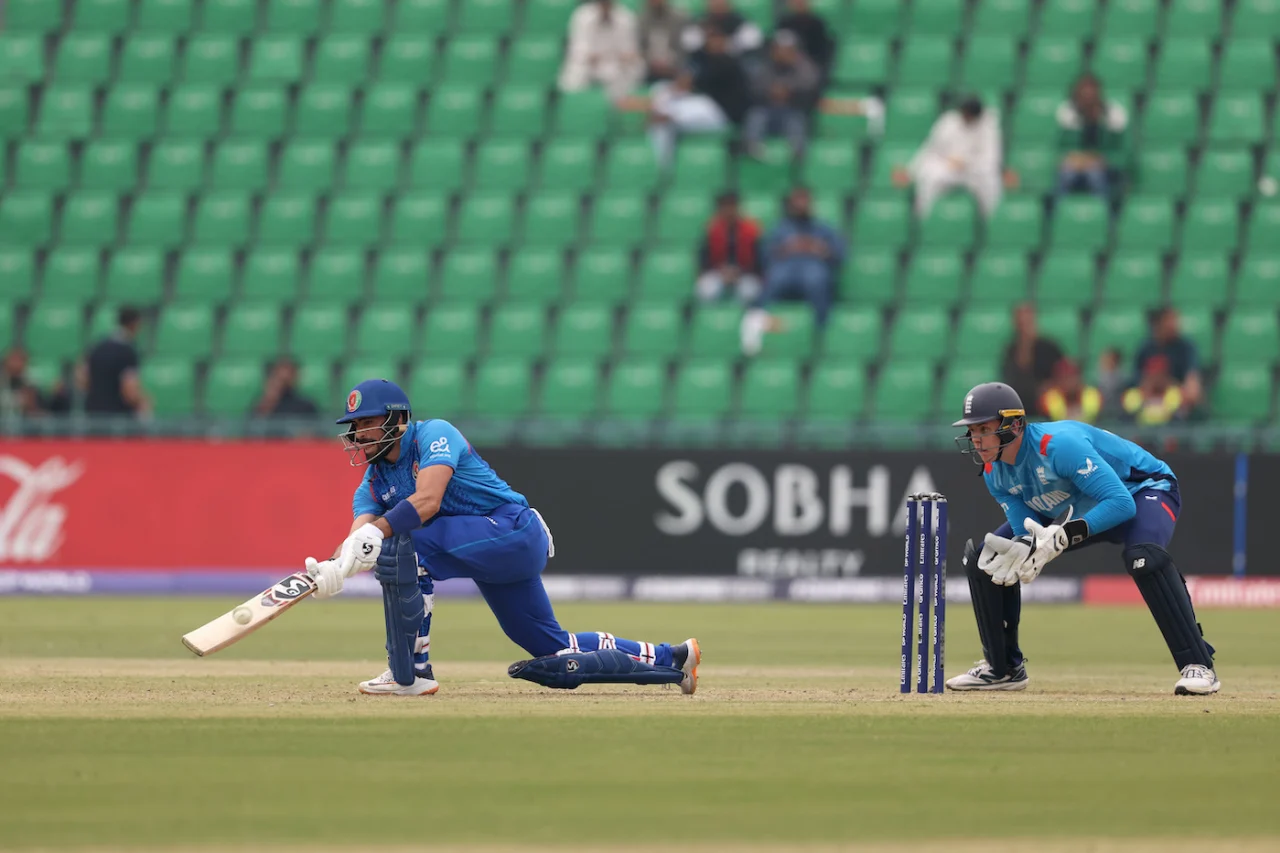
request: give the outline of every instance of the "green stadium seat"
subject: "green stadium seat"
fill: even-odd
[[[389,141],[358,140],[348,147],[342,169],[342,185],[347,189],[383,193],[390,193],[402,186],[400,163],[401,155],[399,146]]]
[[[315,35],[321,26],[323,2],[319,0],[264,0],[265,9],[264,14],[265,28],[268,32],[301,35]]]
[[[1247,233],[1247,242],[1252,253],[1266,250],[1275,245],[1275,235],[1280,232],[1280,205],[1273,200],[1269,203],[1258,203],[1254,205]]]
[[[1126,251],[1113,254],[1110,258],[1105,276],[1102,281],[1101,300],[1104,308],[1111,306],[1138,306],[1149,310],[1163,302],[1163,267],[1160,255],[1150,251]]]
[[[647,191],[655,187],[662,175],[652,148],[647,141],[639,140],[619,139],[611,145],[605,161],[605,184],[612,190]]]
[[[998,375],[997,364],[994,358],[980,358],[954,362],[948,365],[942,380],[939,398],[944,411],[951,411],[976,385],[991,381],[992,377]]]
[[[890,46],[884,38],[866,37],[854,32],[849,37],[841,39],[837,49],[832,73],[834,78],[844,83],[866,85],[881,85],[888,82],[889,73]]]
[[[902,196],[901,191],[896,188],[893,182],[893,170],[898,167],[905,167],[916,153],[920,140],[913,143],[907,142],[886,143],[874,148],[867,189],[879,191],[881,195],[892,194]]]
[[[1169,199],[1155,196],[1135,196],[1128,199],[1119,219],[1116,236],[1116,248],[1127,250],[1168,250],[1173,244],[1175,221],[1174,203]]]
[[[492,416],[520,416],[531,408],[532,388],[531,374],[528,363],[520,359],[496,358],[481,363],[476,369],[472,403],[476,414]]]
[[[638,193],[627,191],[607,191],[595,197],[589,221],[590,242],[598,246],[620,247],[635,245],[643,241],[646,235],[645,221],[647,204],[644,197]]]
[[[363,298],[366,273],[366,260],[362,252],[352,249],[323,248],[313,254],[309,265],[307,295],[308,304],[325,304],[346,307],[355,303]],[[381,253],[380,258],[386,258],[396,253],[394,249]]]
[[[252,201],[248,195],[236,192],[210,192],[202,197],[197,203],[193,217],[192,230],[192,243],[199,245],[242,247],[249,242],[251,233]]]
[[[719,140],[705,140],[689,139],[681,143],[676,153],[672,179],[674,185],[684,191],[699,191],[712,193],[724,187],[726,180],[729,160],[724,142]]]
[[[614,364],[605,393],[605,410],[612,415],[631,418],[644,418],[657,416],[663,410],[667,375],[664,363],[648,359],[627,359]]]
[[[892,38],[901,32],[905,23],[906,6],[896,0],[859,0],[850,11],[848,30],[862,35],[878,37]]]
[[[497,308],[490,319],[488,341],[488,355],[493,356],[510,356],[531,359],[540,359],[546,345],[546,312],[543,306],[534,304],[506,303]]]
[[[444,242],[447,235],[449,219],[448,202],[436,193],[422,193],[402,194],[392,207],[389,240],[393,245],[437,246]]]
[[[843,267],[839,290],[842,299],[865,305],[884,306],[894,302],[897,296],[898,262],[894,249],[871,246],[864,249],[855,237],[854,248]]]
[[[1261,95],[1250,92],[1220,93],[1214,98],[1207,130],[1207,140],[1211,143],[1257,144],[1265,140],[1264,115],[1265,109]]]
[[[1056,247],[1098,251],[1105,247],[1109,236],[1109,214],[1104,202],[1093,196],[1072,196],[1061,199],[1057,204],[1050,230],[1050,242]]]
[[[602,93],[593,91],[577,93],[562,93],[558,96],[554,111],[553,127],[556,135],[568,137],[600,139],[610,132],[611,111],[612,107]]]
[[[127,242],[132,245],[173,248],[181,244],[186,238],[187,198],[178,192],[158,191],[149,191],[134,197],[128,215]]]
[[[1067,37],[1088,38],[1093,36],[1098,13],[1098,0],[1047,0],[1042,4],[1038,31]]]
[[[378,72],[378,79],[385,83],[405,85],[426,86],[433,82],[433,66],[437,52],[433,40],[412,30],[405,30],[390,36],[381,48]]]
[[[1137,153],[1137,171],[1135,188],[1138,193],[1176,198],[1183,196],[1188,190],[1188,159],[1185,149],[1178,147],[1156,147],[1156,142],[1142,147]]]
[[[682,364],[677,373],[672,394],[672,407],[674,416],[689,418],[712,418],[726,415],[732,403],[732,391],[733,379],[730,364],[725,360],[693,359]]]
[[[559,301],[562,294],[562,283],[565,278],[565,267],[563,255],[560,251],[537,246],[526,247],[512,254],[508,264],[506,295],[508,299],[545,305]]]
[[[695,310],[690,323],[689,349],[691,356],[702,357],[734,358],[740,354],[740,330],[743,310],[739,305],[723,304],[698,306]]]
[[[1155,64],[1154,83],[1159,90],[1183,89],[1201,91],[1208,89],[1212,80],[1212,53],[1208,39],[1202,35],[1198,37],[1170,38],[1162,40]]]
[[[181,254],[176,266],[173,297],[179,302],[191,303],[222,304],[231,298],[235,269],[233,257],[229,250],[200,247],[189,249]]]
[[[530,139],[542,136],[545,127],[546,105],[545,87],[515,84],[501,87],[495,94],[490,112],[489,135],[507,138]]]
[[[1007,91],[1015,86],[1017,79],[1017,49],[1016,36],[1011,39],[1008,33],[990,33],[984,30],[974,30],[978,34],[969,39],[960,68],[960,77],[963,87],[968,91]]]
[[[1023,251],[1016,249],[1007,249],[991,246],[976,257],[970,283],[969,302],[977,304],[993,303],[1002,305],[1025,300],[1030,280],[1027,257]]]
[[[708,193],[673,191],[666,194],[659,207],[657,218],[657,239],[669,245],[690,245],[699,240],[713,211],[713,199]]]
[[[118,71],[115,78],[117,82],[162,85],[167,84],[174,76],[176,52],[173,39],[163,35],[135,35],[124,42],[121,48]]]
[[[1231,39],[1224,44],[1218,68],[1218,90],[1220,94],[1243,92],[1262,94],[1276,89],[1277,82],[1275,61],[1271,42],[1263,38],[1255,38],[1250,34]]]
[[[1190,253],[1182,252],[1179,256],[1170,280],[1169,291],[1170,303],[1182,309],[1199,306],[1221,308],[1226,304],[1231,273],[1227,258],[1223,253],[1211,252]],[[1280,274],[1280,264],[1276,270]]]
[[[1212,308],[1205,306],[1186,306],[1179,309],[1181,334],[1195,345],[1201,367],[1210,366],[1216,363],[1216,345],[1217,325]]]
[[[1055,141],[1058,131],[1055,113],[1064,100],[1063,91],[1056,89],[1023,89],[1018,95],[1010,117],[1010,131],[1013,138],[1019,144],[1015,148],[1031,143],[1049,144]]]
[[[859,154],[857,147],[846,140],[832,140],[816,140],[809,145],[802,169],[802,180],[809,186],[820,187],[826,190],[852,191],[858,182],[860,169]]]
[[[222,97],[218,88],[210,84],[198,83],[175,87],[169,94],[164,125],[166,135],[170,137],[208,139],[221,132]]]
[[[44,47],[37,36],[0,32],[0,78],[10,82],[35,83],[43,80],[45,73]]]
[[[244,77],[251,82],[297,83],[302,79],[305,53],[303,38],[293,35],[261,35],[249,42],[249,56]]]
[[[1055,151],[1049,147],[1029,146],[1017,146],[1008,155],[1008,165],[1018,173],[1021,188],[1029,193],[1042,194],[1048,191],[1055,183],[1059,159]]]
[[[671,250],[657,248],[643,253],[640,264],[638,292],[641,299],[666,301],[677,304],[684,302],[694,295],[694,283],[698,274],[693,253],[683,250]]]
[[[229,416],[246,415],[261,395],[264,382],[262,361],[255,358],[222,358],[211,364],[206,379],[203,400],[203,409],[206,414]]]
[[[314,83],[301,90],[296,98],[293,126],[293,134],[320,139],[336,139],[346,135],[351,123],[352,102],[351,91],[346,85]]]
[[[1160,0],[1113,0],[1106,4],[1099,27],[1099,32],[1110,35],[1129,36],[1150,40],[1156,36],[1159,23],[1161,8]]]
[[[1164,33],[1165,37],[1178,37],[1195,36],[1215,38],[1221,34],[1223,12],[1221,0],[1172,0],[1169,5],[1165,20]]]
[[[977,237],[978,213],[972,196],[967,193],[961,194],[952,193],[938,199],[927,217],[920,224],[918,241],[921,246],[931,248],[949,248],[955,250],[964,250],[972,247]]]
[[[195,365],[187,358],[151,358],[142,363],[139,373],[141,383],[151,399],[154,413],[159,416],[178,416],[192,414],[195,409]]]
[[[101,274],[97,250],[74,247],[60,246],[49,253],[45,263],[42,280],[42,299],[85,304],[94,300],[98,292]]]
[[[433,89],[427,109],[426,118],[427,131],[431,136],[465,140],[478,134],[483,114],[483,91],[474,85],[442,85]]]
[[[5,13],[5,24],[7,28],[17,32],[43,34],[51,34],[60,28],[63,24],[61,8],[44,0],[9,0]]]
[[[1037,199],[1024,196],[1015,195],[1004,198],[991,217],[986,230],[986,246],[1031,250],[1039,247],[1043,228],[1043,208]]]
[[[779,326],[764,337],[761,355],[766,358],[782,358],[796,361],[810,358],[813,352],[816,335],[816,326],[813,311],[809,305],[771,305],[770,312]]]
[[[599,407],[601,383],[598,364],[593,360],[571,359],[559,359],[548,364],[543,376],[540,400],[540,409],[544,414],[563,417],[586,416],[594,413]]]
[[[511,244],[514,238],[516,213],[514,201],[511,196],[501,192],[477,192],[466,196],[461,203],[455,225],[455,235],[458,242],[465,245],[497,247]]]
[[[951,37],[962,34],[966,7],[964,0],[915,0],[911,6],[907,28],[911,34],[929,33]]]
[[[197,359],[207,358],[213,350],[214,313],[210,303],[170,303],[163,308],[156,321],[154,350],[157,355],[176,356]]]
[[[388,303],[399,301],[408,304],[423,303],[428,298],[430,281],[430,258],[426,252],[415,248],[402,248],[389,250],[379,253],[372,285],[373,300]]]
[[[300,305],[294,313],[286,350],[298,359],[323,359],[336,360],[345,354],[347,346],[347,312],[344,306],[330,303],[307,302]]]
[[[418,91],[410,85],[398,83],[378,83],[366,89],[359,124],[360,133],[371,138],[406,139],[417,131]],[[456,93],[447,94],[442,88],[433,94],[432,107],[439,100],[450,98]],[[428,121],[433,133],[441,133],[441,129]],[[468,120],[478,124],[478,113]],[[479,110],[478,102],[473,105]]]
[[[20,136],[27,128],[30,112],[27,93],[24,87],[0,83],[0,145],[6,140]],[[0,172],[0,181],[5,177]]]
[[[912,89],[898,88],[887,98],[885,140],[903,146],[910,145],[913,153],[915,148],[927,135],[938,116],[938,104],[935,92],[930,89]]]
[[[1049,336],[1061,346],[1065,354],[1074,357],[1079,357],[1081,340],[1081,316],[1076,308],[1068,306],[1059,308],[1049,308],[1038,311],[1039,327],[1043,334]]]
[[[1105,34],[1095,46],[1090,68],[1092,72],[1110,88],[1119,91],[1141,90],[1145,88],[1148,76],[1148,37],[1114,32],[1104,29]]]
[[[443,140],[429,140],[418,143],[411,152],[409,167],[409,186],[415,189],[445,191],[459,190],[466,174],[465,167],[466,158],[464,145],[460,140],[447,139]]]
[[[283,303],[296,301],[300,288],[301,270],[298,254],[290,249],[259,247],[250,252],[245,259],[240,290],[240,299],[259,305],[271,305],[278,314]]]
[[[901,308],[898,312],[889,335],[889,354],[897,359],[925,359],[937,361],[943,358],[949,350],[951,322],[947,310],[943,307],[918,305]]]
[[[1144,312],[1141,308],[1116,305],[1101,306],[1094,314],[1089,330],[1086,351],[1091,362],[1095,360],[1102,351],[1111,348],[1116,348],[1122,353],[1125,363],[1129,362],[1139,346],[1148,336],[1148,323]]]
[[[1274,0],[1237,0],[1232,21],[1232,32],[1237,36],[1246,33],[1255,37],[1267,37],[1274,38],[1280,35],[1280,5]]]
[[[466,367],[463,362],[451,358],[424,362],[415,361],[407,392],[412,400],[423,401],[429,410],[451,418],[465,410],[467,385]]]
[[[1251,251],[1242,261],[1236,281],[1235,292],[1235,304],[1240,307],[1252,306],[1274,312],[1280,307],[1280,254],[1271,243],[1260,251]],[[1225,291],[1225,279],[1219,285],[1220,290]]]
[[[1028,34],[1030,26],[1031,5],[1022,0],[985,0],[974,7],[970,32],[987,36],[1001,36],[1013,40],[1020,40]]]
[[[26,321],[24,332],[24,346],[29,353],[37,353],[43,358],[65,360],[81,356],[85,340],[85,333],[82,303],[77,300],[45,299],[34,305]]]
[[[361,35],[339,34],[331,33],[317,43],[312,61],[310,79],[313,84],[333,84],[349,86],[362,84],[369,76],[371,65],[369,40]]]
[[[53,192],[63,192],[72,184],[71,159],[67,146],[60,142],[50,141],[27,140],[18,145],[14,156],[13,183],[15,188]]]
[[[295,139],[285,145],[280,154],[276,184],[279,189],[321,193],[330,190],[335,183],[336,157],[334,145],[326,141],[302,140]]]
[[[257,0],[204,0],[199,30],[210,32],[246,36],[254,33],[258,26]]]
[[[1225,364],[1234,361],[1272,366],[1280,355],[1280,330],[1275,311],[1260,311],[1254,306],[1240,306],[1227,316],[1223,331],[1222,359]]]
[[[1083,65],[1081,42],[1057,28],[1047,28],[1042,21],[1047,10],[1042,15],[1041,34],[1029,44],[1022,85],[1029,88],[1054,88],[1064,93],[1070,84],[1078,75]]]
[[[224,323],[221,350],[222,356],[257,356],[265,358],[276,354],[282,337],[281,318],[279,306],[274,304],[238,302],[230,308]]]
[[[461,358],[474,357],[478,351],[480,336],[480,311],[477,305],[454,303],[450,304],[433,304],[427,313],[424,323],[422,351],[429,356]]]
[[[858,418],[866,408],[866,367],[862,362],[828,359],[816,364],[810,377],[804,409],[807,416],[814,419],[847,421]]]
[[[561,310],[555,330],[553,346],[556,354],[600,358],[607,356],[612,349],[614,332],[613,309],[605,304],[578,303],[568,304]]]
[[[326,245],[338,247],[368,248],[381,241],[383,204],[381,196],[359,191],[351,191],[331,197],[325,212],[324,239]]]
[[[138,0],[135,30],[143,32],[151,32],[178,35],[188,32],[192,28],[195,0]]]
[[[489,86],[496,82],[500,59],[499,44],[497,40],[489,36],[454,35],[449,41],[442,53],[441,80],[451,83],[462,83],[484,86]]]
[[[17,337],[13,306],[5,303],[0,303],[0,347],[7,351],[16,343]]]
[[[980,359],[993,360],[1001,356],[1012,336],[1013,329],[1009,308],[1005,305],[968,306],[960,315],[957,326],[955,356],[960,359]]]
[[[230,131],[233,135],[266,140],[276,140],[286,135],[289,99],[285,88],[275,84],[251,84],[240,89],[235,95],[230,114]]]
[[[911,214],[909,202],[905,195],[867,195],[860,196],[855,213],[853,227],[853,242],[856,247],[900,248],[909,241],[911,234]]]
[[[201,33],[191,37],[183,53],[182,78],[186,83],[193,83],[231,86],[239,75],[239,44],[233,36]]]
[[[483,34],[491,37],[503,35],[513,28],[513,23],[518,14],[516,0],[470,0],[459,5],[454,26],[454,32],[469,34]]]
[[[138,181],[137,149],[130,141],[98,139],[85,145],[80,163],[79,185],[83,189],[122,192],[132,190]]]
[[[208,187],[212,189],[262,192],[269,182],[270,158],[267,145],[263,142],[244,140],[229,140],[223,142],[216,148],[212,157]]]
[[[104,247],[114,244],[118,231],[119,203],[116,194],[99,191],[81,191],[67,197],[63,205],[60,232],[60,242],[65,245]]]
[[[1238,243],[1238,209],[1235,200],[1197,198],[1188,205],[1184,218],[1180,248],[1185,251],[1221,251],[1234,249]]]
[[[34,252],[25,248],[0,244],[0,280],[5,281],[5,287],[0,293],[0,305],[29,301],[35,289],[35,272],[36,268]]]
[[[530,157],[529,146],[523,141],[490,140],[479,145],[475,154],[471,175],[471,184],[474,189],[487,190],[505,190],[511,192],[518,192],[524,189],[529,180],[530,168]]]
[[[110,89],[103,104],[101,119],[101,131],[104,136],[140,140],[149,138],[156,134],[159,124],[159,98],[157,90],[153,86],[138,84],[118,84]]]
[[[596,177],[596,151],[592,144],[584,140],[554,140],[547,143],[542,150],[538,172],[538,185],[547,190],[571,190],[579,192],[594,188],[597,184]]]
[[[332,0],[327,24],[329,33],[372,35],[380,35],[387,22],[387,7],[391,5],[382,0]]]
[[[1218,148],[1211,147],[1203,151],[1196,175],[1196,192],[1198,197],[1245,199],[1255,191],[1253,156],[1247,149],[1230,147]]]
[[[1266,367],[1246,361],[1235,363],[1224,363],[1212,391],[1211,404],[1214,416],[1228,422],[1255,424],[1264,423],[1270,418],[1273,402],[1273,388],[1270,372]]]
[[[798,366],[794,361],[764,359],[750,363],[743,372],[738,410],[744,416],[776,418],[794,416],[800,407],[800,379]]]
[[[1095,264],[1093,254],[1086,250],[1068,247],[1052,249],[1042,260],[1036,286],[1036,300],[1039,304],[1071,306],[1079,309],[1093,304],[1094,296]]]
[[[50,194],[34,191],[15,191],[0,194],[0,231],[6,244],[27,247],[38,247],[47,244],[53,236],[53,202]]]
[[[1195,143],[1199,135],[1200,113],[1195,93],[1183,89],[1173,91],[1160,90],[1150,94],[1144,110],[1141,135],[1144,140],[1159,140],[1161,144],[1176,145],[1190,145]]]
[[[399,358],[407,355],[417,345],[417,325],[415,312],[405,310],[405,306],[399,303],[379,304],[375,303],[364,307],[357,322],[353,352],[358,356],[383,356],[391,358]]]
[[[94,97],[92,89],[86,86],[51,84],[45,88],[39,103],[40,107],[36,127],[37,134],[43,137],[58,139],[83,139],[93,134]]]
[[[939,249],[922,249],[913,254],[909,262],[905,280],[905,302],[915,305],[953,306],[959,301],[964,273],[964,262],[962,257],[953,250]]]
[[[53,78],[62,84],[102,85],[111,77],[112,42],[108,35],[94,33],[72,32],[61,39],[54,59]]]
[[[630,356],[658,357],[669,358],[678,354],[682,343],[683,320],[676,304],[651,302],[634,304],[627,315],[623,330],[624,350]]]
[[[596,247],[577,254],[574,275],[574,299],[580,302],[602,303],[612,306],[626,299],[630,288],[630,260],[622,249],[607,247]]]
[[[955,56],[952,40],[949,36],[933,35],[918,35],[914,33],[904,40],[901,48],[895,77],[897,86],[935,86],[939,81],[951,79]]]
[[[577,241],[580,203],[576,193],[546,191],[530,196],[526,202],[523,217],[522,239],[528,245],[564,248]]]
[[[889,362],[882,368],[872,394],[872,410],[876,420],[886,422],[923,422],[929,419],[934,409],[934,369],[931,362],[907,355],[907,357]]]
[[[874,307],[857,305],[836,305],[830,313],[823,336],[823,353],[825,358],[868,362],[878,358],[883,338],[883,318],[880,310]]]
[[[439,294],[443,299],[472,302],[484,302],[494,298],[498,278],[497,261],[494,252],[487,249],[456,249],[445,256],[440,272]]]
[[[264,197],[260,212],[256,239],[259,244],[278,247],[300,247],[308,245],[313,241],[316,229],[316,206],[312,194],[304,192],[277,192]]]
[[[391,355],[384,356],[368,355],[340,362],[339,387],[345,397],[346,389],[352,389],[361,382],[370,378],[386,378],[392,381],[400,381],[401,358]]]

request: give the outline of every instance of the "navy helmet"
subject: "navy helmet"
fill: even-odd
[[[1000,453],[1016,436],[1015,425],[1026,426],[1025,409],[1019,395],[1012,387],[1000,382],[990,382],[976,385],[965,397],[962,418],[953,423],[954,427],[968,427],[989,421],[1000,420],[996,433],[1000,442]],[[965,434],[956,437],[955,441],[961,452],[968,454],[978,464],[984,464],[979,452],[975,447],[970,433],[967,428]]]
[[[348,423],[349,427],[342,437],[353,466],[376,463],[388,453],[400,438],[402,424],[407,424],[411,418],[411,405],[407,394],[395,383],[385,379],[370,379],[357,384],[347,396],[345,414],[334,422],[340,425]],[[354,421],[369,417],[382,417],[384,421],[378,426],[357,430]],[[366,437],[360,433],[372,433]]]

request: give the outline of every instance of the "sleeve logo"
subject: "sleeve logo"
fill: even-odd
[[[449,454],[450,450],[447,437],[442,437],[430,443],[429,450],[431,455],[442,454]]]
[[[1092,458],[1086,458],[1086,462],[1083,468],[1077,469],[1077,473],[1083,477],[1088,477],[1098,469]]]

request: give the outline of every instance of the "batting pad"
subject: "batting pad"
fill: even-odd
[[[418,567],[411,540],[408,534],[385,539],[375,567],[375,575],[382,585],[389,668],[399,685],[412,685],[415,681],[414,657],[419,630],[425,615],[424,597],[418,584]]]
[[[546,687],[561,689],[574,689],[583,684],[679,684],[685,676],[681,670],[671,667],[648,664],[616,649],[603,649],[598,651],[551,655],[513,663],[508,670],[509,676],[531,681]]]

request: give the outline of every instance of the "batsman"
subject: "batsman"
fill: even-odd
[[[558,623],[540,576],[555,548],[549,527],[526,499],[500,478],[454,426],[444,420],[412,421],[410,399],[399,386],[383,378],[360,382],[348,395],[345,414],[335,422],[346,427],[342,440],[353,466],[365,466],[364,478],[353,494],[351,531],[331,559],[321,562],[309,557],[305,563],[321,598],[339,594],[347,577],[372,569],[383,591],[389,669],[358,687],[362,694],[411,696],[430,695],[438,691],[429,656],[435,580],[465,577],[473,580],[506,635],[533,658],[513,664],[508,674],[547,686],[571,689],[586,683],[679,684],[684,694],[695,693],[701,654],[696,638],[677,644],[630,641],[605,632],[567,633]]]
[[[1020,396],[1009,385],[995,382],[976,385],[964,399],[963,417],[952,425],[967,429],[955,442],[982,468],[985,484],[1006,515],[1006,522],[984,538],[980,552],[969,539],[963,559],[985,660],[946,683],[951,690],[1024,690],[1029,677],[1018,640],[1021,600],[1020,585],[1034,581],[1047,564],[1063,552],[1103,542],[1119,544],[1125,568],[1137,586],[1165,640],[1180,674],[1174,692],[1179,695],[1215,694],[1221,687],[1213,668],[1214,648],[1205,641],[1184,580],[1167,549],[1181,511],[1178,481],[1168,465],[1139,446],[1105,430],[1075,421],[1028,423]]]

